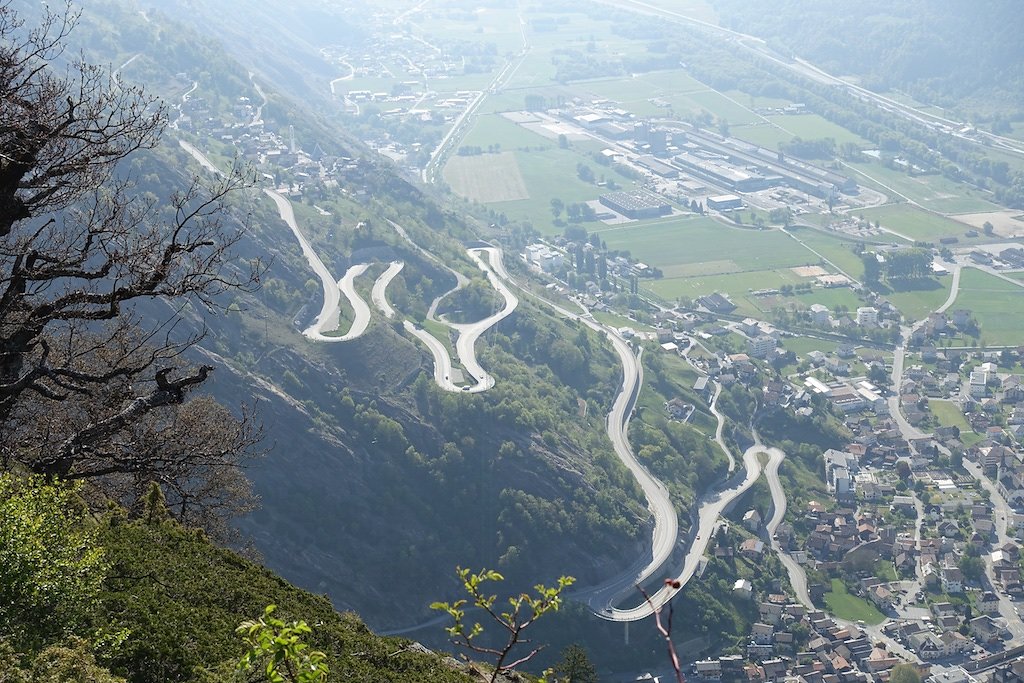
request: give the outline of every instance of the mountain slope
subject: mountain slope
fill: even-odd
[[[967,4],[953,0],[912,0],[896,3],[874,0],[851,3],[834,0],[774,0],[752,3],[741,0],[712,0],[723,26],[762,37],[838,75],[859,75],[867,87],[878,90],[905,89],[923,100],[973,111],[1019,114],[1024,112],[1024,53],[1015,30],[1024,18],[1024,7],[1013,0],[989,0]]]
[[[249,470],[263,507],[239,525],[269,566],[304,587],[328,594],[338,607],[355,609],[375,626],[404,626],[424,619],[430,601],[450,597],[456,588],[450,576],[454,565],[498,567],[509,579],[513,591],[568,573],[593,584],[629,566],[642,548],[647,514],[635,483],[614,456],[602,424],[622,374],[611,351],[593,333],[526,303],[477,344],[481,362],[497,379],[496,387],[478,395],[443,392],[432,382],[432,357],[399,325],[376,319],[364,337],[348,343],[314,343],[299,333],[320,307],[323,296],[295,238],[263,192],[256,188],[236,196],[234,218],[252,225],[238,255],[272,257],[262,291],[228,300],[226,316],[194,308],[183,312],[183,325],[207,332],[199,354],[220,364],[205,389],[230,406],[255,400],[266,429],[268,454]],[[294,205],[298,224],[336,277],[361,257],[370,257],[372,276],[397,257],[407,264],[388,290],[393,304],[408,318],[424,312],[428,303],[453,287],[454,277],[405,241],[387,222],[397,221],[411,238],[463,274],[483,283],[481,271],[469,261],[462,241],[473,236],[473,226],[400,177],[393,168],[268,87],[263,127],[286,136],[288,131],[345,165],[334,189],[326,183]],[[188,102],[191,117],[230,118],[243,100],[259,101],[258,81],[213,42],[132,3],[108,2],[91,6],[74,37],[94,60],[123,65],[122,78],[144,77],[173,104]],[[141,188],[159,193],[183,175],[204,172],[176,143],[188,138],[225,169],[235,149],[215,136],[188,134],[189,120],[178,116],[161,149],[134,162]],[[592,408],[581,416],[581,400]]]

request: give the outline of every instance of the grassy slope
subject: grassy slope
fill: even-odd
[[[825,602],[830,612],[842,619],[853,621],[863,620],[867,624],[874,625],[882,622],[885,618],[872,604],[865,600],[849,593],[844,583],[839,579],[831,579],[831,591],[825,594]]]
[[[245,650],[233,630],[244,620],[258,618],[267,604],[277,604],[280,619],[303,619],[314,628],[309,643],[327,654],[332,680],[377,680],[450,683],[470,680],[442,663],[441,657],[408,650],[409,641],[377,637],[353,613],[337,614],[327,598],[299,590],[273,573],[225,549],[216,546],[199,533],[185,529],[172,522],[127,522],[115,515],[102,524],[101,539],[112,565],[97,614],[98,625],[128,629],[129,635],[108,663],[114,671],[134,683],[210,680],[202,672],[224,675]]]

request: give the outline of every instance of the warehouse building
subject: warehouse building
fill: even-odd
[[[653,218],[672,214],[672,208],[669,203],[657,195],[644,191],[635,191],[631,192],[615,192],[604,194],[599,197],[599,202],[603,205],[624,216],[633,219]]]

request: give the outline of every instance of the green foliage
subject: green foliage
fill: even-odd
[[[444,665],[440,658],[408,650],[407,641],[375,637],[353,613],[338,614],[328,599],[299,590],[268,570],[210,542],[202,533],[183,528],[174,521],[126,521],[122,514],[110,514],[101,524],[98,537],[110,564],[109,575],[98,598],[93,619],[96,626],[126,629],[130,636],[103,656],[101,662],[132,683],[221,682],[238,680],[237,663],[253,648],[239,640],[236,628],[253,614],[263,614],[268,601],[277,606],[274,617],[291,630],[285,640],[300,636],[309,646],[298,653],[323,652],[321,664],[329,667],[333,681],[378,679],[415,683],[465,683],[466,677]],[[298,622],[316,625],[313,633],[296,632]],[[288,651],[289,642],[274,652]]]
[[[780,144],[780,149],[785,153],[805,159],[820,160],[832,160],[836,155],[836,141],[831,138],[826,138],[809,140],[805,140],[797,136],[787,143]]]
[[[475,278],[464,288],[446,298],[439,307],[438,313],[447,316],[453,323],[468,323],[481,320],[493,314],[504,305],[504,301],[492,286],[483,278]]]
[[[849,593],[845,584],[839,579],[831,579],[831,590],[825,594],[825,601],[829,611],[839,618],[851,621],[862,620],[871,625],[880,623],[886,619],[884,615],[876,609],[874,605],[866,600]]]
[[[896,665],[891,671],[889,679],[890,683],[921,683],[921,676],[917,669],[913,665],[906,663],[902,663]]]
[[[451,602],[433,602],[431,608],[448,614],[453,620],[452,626],[445,628],[454,644],[475,653],[495,658],[494,666],[490,679],[492,683],[503,673],[511,670],[535,657],[542,647],[535,647],[529,652],[510,662],[511,652],[519,645],[529,643],[522,633],[548,612],[558,612],[563,602],[562,592],[576,581],[572,576],[563,576],[558,579],[557,586],[549,587],[539,584],[534,587],[535,596],[524,592],[506,599],[510,607],[502,612],[496,606],[498,598],[495,594],[488,595],[485,591],[486,582],[504,581],[504,577],[496,571],[484,569],[476,574],[467,568],[455,569],[463,588],[469,597]],[[505,644],[493,647],[482,645],[478,639],[484,632],[483,624],[474,621],[470,627],[465,619],[468,604],[482,611],[500,628],[500,632],[508,634]]]
[[[985,567],[984,561],[981,558],[965,555],[961,557],[958,565],[965,578],[969,581],[974,582],[980,581],[984,575]]]
[[[110,671],[98,664],[86,641],[75,638],[65,644],[53,645],[44,649],[27,663],[21,661],[24,657],[15,652],[8,643],[0,642],[0,679],[5,683],[124,683],[124,679],[113,675]]]
[[[325,683],[330,669],[325,662],[326,657],[323,652],[311,649],[301,639],[312,632],[304,620],[287,623],[274,617],[275,605],[268,605],[258,620],[242,622],[237,631],[249,649],[239,662],[239,670],[248,670],[262,663],[267,678],[270,683]]]
[[[598,679],[595,667],[590,660],[586,649],[579,644],[573,643],[566,647],[562,652],[562,657],[560,661],[554,668],[554,672],[559,681],[566,683],[597,683]]]
[[[46,484],[38,477],[20,478],[5,472],[0,477],[0,634],[22,653],[82,630],[106,570],[104,551],[97,545],[96,532],[86,526],[84,507],[77,497],[77,487]]]
[[[869,89],[909,88],[922,100],[950,103],[967,96],[995,95],[1019,106],[1010,93],[1019,92],[1024,76],[1020,63],[1011,57],[1017,48],[1013,30],[1009,29],[1018,16],[1018,7],[1013,0],[1000,0],[986,4],[984,12],[956,3],[935,4],[926,0],[907,0],[898,4],[880,0],[865,0],[854,5],[816,0],[774,0],[753,4],[738,0],[715,0],[714,4],[726,26],[769,39],[778,50],[795,52],[830,71],[860,75]]]

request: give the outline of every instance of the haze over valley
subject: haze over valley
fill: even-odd
[[[511,668],[571,681],[683,680],[825,683],[1006,680],[1024,677],[1020,542],[1024,541],[1024,102],[1018,2],[839,3],[810,0],[400,0],[362,1],[109,0],[68,8],[0,0],[0,72],[6,80],[0,120],[0,400],[5,424],[2,496],[13,520],[49,495],[76,535],[103,560],[75,570],[95,583],[59,589],[76,603],[32,603],[57,625],[0,631],[0,640],[29,672],[62,646],[118,680],[242,680],[246,662],[277,661],[235,628],[270,604],[310,626],[314,655],[308,680],[511,680]],[[531,609],[541,615],[516,663],[486,607],[458,567],[500,572],[478,577],[487,596],[561,586]],[[37,89],[33,80],[65,72],[71,80]],[[31,535],[0,552],[27,558]],[[444,658],[461,643],[475,665]],[[0,571],[0,592],[27,589]]]

